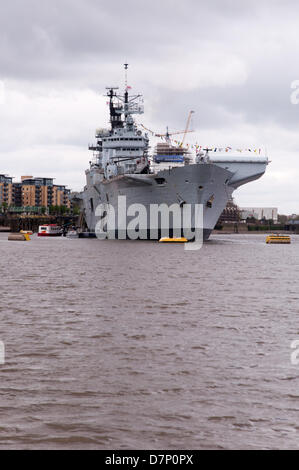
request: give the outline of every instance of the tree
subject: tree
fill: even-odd
[[[252,215],[251,217],[247,217],[246,222],[247,223],[257,223],[257,221]]]
[[[81,211],[80,206],[77,204],[73,203],[72,211],[73,215],[80,215]]]
[[[7,211],[8,205],[5,201],[4,203],[3,201],[1,211],[2,213],[6,213]]]
[[[66,213],[67,207],[63,205],[64,206],[60,206],[59,208],[59,212],[62,216],[63,215]]]

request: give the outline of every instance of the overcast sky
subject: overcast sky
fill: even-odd
[[[192,126],[195,131],[188,139],[201,145],[261,148],[266,149],[271,162],[261,180],[246,185],[235,192],[235,201],[242,206],[277,206],[280,213],[299,213],[299,106],[291,103],[291,83],[299,78],[299,5],[296,1],[190,0],[115,0],[111,2],[99,0],[12,0],[0,3],[0,172],[18,178],[22,175],[47,176],[56,178],[56,182],[77,190],[82,189],[85,179],[84,172],[91,157],[87,147],[94,139],[95,128],[107,126],[108,112],[104,95],[106,86],[124,86],[123,62],[129,62],[129,82],[133,91],[144,93],[145,113],[138,121],[160,133],[168,125],[171,130],[184,129],[189,111],[194,110]]]

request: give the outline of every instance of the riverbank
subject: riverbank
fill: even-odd
[[[0,232],[18,232],[21,230],[26,230],[30,231],[37,232],[40,225],[49,224],[57,224],[61,226],[71,226],[73,225],[78,226],[79,222],[79,216],[69,215],[60,215],[54,216],[44,215],[46,216],[38,215],[23,216],[7,215],[2,215],[0,218]]]
[[[215,228],[212,233],[215,234],[234,234],[232,233],[239,234],[263,234],[276,233],[295,234],[299,234],[299,228],[294,227],[294,230],[288,230],[286,226],[281,225],[277,225],[277,227],[272,225],[268,228],[264,225],[251,224],[239,223],[226,223],[221,226],[221,228]]]

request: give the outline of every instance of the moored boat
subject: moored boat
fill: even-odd
[[[184,237],[179,237],[173,238],[167,237],[163,237],[158,241],[161,243],[185,243],[189,241]]]
[[[79,238],[79,232],[78,234],[77,230],[76,230],[72,229],[74,230],[69,230],[66,235],[67,238],[73,238],[71,239],[78,238]]]
[[[60,236],[62,235],[62,231],[61,227],[55,224],[46,224],[39,226],[38,235],[39,236]]]

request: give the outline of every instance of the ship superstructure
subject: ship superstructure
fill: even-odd
[[[149,173],[149,163],[148,156],[149,140],[147,134],[143,135],[134,122],[132,115],[143,113],[143,106],[141,102],[141,95],[134,95],[129,98],[128,89],[125,90],[124,96],[117,94],[117,88],[109,88],[107,94],[109,98],[110,121],[111,129],[105,129],[101,128],[96,130],[96,134],[97,144],[88,147],[94,152],[95,160],[94,164],[103,171],[104,178],[109,179],[120,174],[145,173]]]
[[[214,155],[207,149],[192,156],[186,148],[171,145],[170,138],[156,146],[153,155],[149,154],[149,134],[140,130],[134,120],[133,116],[144,112],[141,94],[130,95],[126,79],[124,95],[118,94],[118,88],[111,87],[106,90],[109,99],[110,129],[96,129],[96,144],[88,146],[94,153],[94,158],[86,172],[86,186],[79,196],[88,230],[95,233],[98,218],[96,211],[98,205],[108,204],[113,207],[118,218],[118,196],[126,196],[127,207],[139,202],[150,212],[150,206],[154,204],[179,204],[182,209],[185,204],[203,204],[203,227],[204,239],[208,238],[227,202],[236,188],[241,185],[259,178],[265,171],[268,162],[267,158],[255,155],[248,157],[231,155],[222,157]],[[161,234],[161,227],[156,231],[151,231],[150,219],[146,231],[140,238],[153,238],[153,232],[160,238]],[[122,233],[116,233],[116,237],[123,238],[128,234],[126,229],[131,219],[126,216],[126,220],[122,220]],[[125,71],[129,65],[125,64]]]
[[[171,142],[166,141],[165,143],[158,143],[154,149],[152,169],[158,171],[164,169],[168,169],[171,164],[171,168],[176,167],[187,165],[193,162],[194,164],[194,158],[191,154],[187,148],[182,147],[178,145],[172,145]]]

